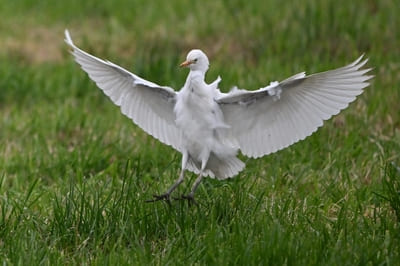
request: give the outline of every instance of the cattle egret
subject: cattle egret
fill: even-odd
[[[169,201],[171,193],[183,182],[186,169],[198,175],[189,194],[178,198],[194,201],[194,194],[204,176],[223,180],[237,175],[246,165],[236,156],[239,149],[243,155],[255,158],[270,154],[285,148],[309,136],[324,124],[323,122],[347,107],[369,85],[367,81],[373,77],[365,74],[371,69],[361,69],[369,59],[362,60],[363,56],[347,66],[332,70],[307,76],[304,72],[295,75],[280,82],[272,82],[267,86],[254,91],[249,91],[236,88],[227,93],[220,92],[219,87],[220,77],[210,84],[206,83],[204,79],[209,66],[209,61],[205,53],[197,49],[189,51],[186,59],[180,66],[190,70],[184,85],[178,92],[167,86],[162,86],[144,79],[109,61],[102,60],[76,47],[66,29],[65,40],[70,47],[75,60],[104,93],[117,105],[121,107],[121,112],[146,132],[163,143],[171,146],[182,154],[181,170],[178,179],[164,194],[156,195],[151,201],[164,200]]]

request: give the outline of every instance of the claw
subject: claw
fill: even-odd
[[[166,193],[165,194],[157,195],[153,195],[153,197],[154,199],[144,201],[147,203],[150,203],[162,200],[168,203],[169,205],[170,203],[170,194]]]
[[[198,203],[195,201],[194,196],[195,195],[191,194],[186,195],[182,194],[181,197],[175,197],[172,199],[177,200],[187,200],[189,205],[194,205],[198,206]]]

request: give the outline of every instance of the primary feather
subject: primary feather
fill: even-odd
[[[74,45],[67,30],[65,42],[72,48],[71,52],[82,68],[97,85],[116,105],[120,106],[122,112],[146,132],[182,153],[182,168],[179,178],[166,193],[156,196],[156,200],[169,198],[170,194],[183,180],[185,168],[199,174],[190,193],[186,198],[193,199],[194,192],[204,176],[216,177],[222,179],[234,176],[246,166],[236,157],[238,149],[245,155],[256,158],[278,151],[312,134],[328,119],[345,108],[369,85],[368,80],[373,77],[365,74],[371,69],[361,69],[367,62],[362,56],[352,63],[344,67],[307,76],[304,72],[297,74],[281,82],[273,82],[268,86],[255,91],[235,89],[228,93],[221,93],[218,88],[219,78],[211,84],[206,84],[204,78],[209,66],[208,57],[200,50],[191,50],[182,65],[191,69],[182,89],[177,93],[171,87],[161,86],[137,76],[121,67],[88,54]]]

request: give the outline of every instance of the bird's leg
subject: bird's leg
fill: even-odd
[[[201,169],[200,173],[196,179],[193,185],[190,193],[186,195],[182,195],[182,199],[184,199],[188,200],[189,203],[193,203],[197,205],[197,204],[194,198],[194,194],[197,189],[203,178],[203,172]]]
[[[195,192],[197,189],[203,178],[203,172],[206,166],[208,159],[208,157],[207,156],[207,160],[202,160],[202,164],[201,167],[200,172],[193,185],[191,191],[188,195],[184,195],[183,194],[182,199],[185,199],[189,201],[189,203],[193,203],[197,205],[196,201],[194,200],[194,196]]]
[[[153,195],[154,199],[150,200],[145,201],[147,202],[153,202],[161,200],[169,201],[170,199],[170,194],[183,182],[184,178],[184,169],[182,169],[179,177],[173,185],[164,193],[160,195]]]
[[[182,160],[182,168],[179,177],[171,187],[164,193],[160,195],[153,195],[154,199],[145,201],[148,202],[153,202],[161,200],[165,200],[165,201],[169,202],[170,198],[170,194],[183,182],[184,178],[184,173],[188,159],[188,157],[187,153],[183,153]]]
[[[184,173],[185,169],[182,169],[179,177],[176,181],[167,191],[164,195],[168,195],[168,196],[183,182],[184,178]]]

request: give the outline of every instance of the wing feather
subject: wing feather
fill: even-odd
[[[366,75],[372,68],[360,69],[367,63],[368,59],[362,60],[363,56],[361,56],[351,64],[340,68],[307,76],[304,72],[297,74],[279,83],[271,85],[256,91],[235,90],[216,99],[224,115],[225,122],[231,126],[233,135],[237,138],[242,154],[253,157],[258,157],[275,152],[305,138],[314,132],[328,119],[337,114],[345,108],[361,94],[373,76]],[[270,90],[280,91],[280,95],[276,98]]]
[[[121,108],[121,112],[132,120],[136,124],[149,134],[160,140],[162,142],[173,147],[180,151],[180,144],[179,131],[175,124],[175,115],[173,110],[176,100],[176,92],[172,89],[168,87],[158,85],[142,78],[109,61],[105,61],[87,53],[75,46],[67,30],[65,32],[65,40],[72,50],[71,52],[75,60],[88,75],[97,85],[115,104]]]

